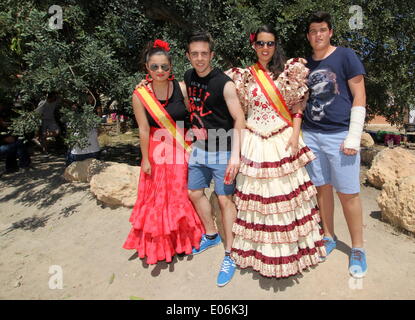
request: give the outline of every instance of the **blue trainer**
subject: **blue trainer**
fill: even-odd
[[[326,252],[326,256],[324,257],[320,257],[320,262],[324,262],[329,254],[336,248],[336,245],[337,237],[334,237],[334,239],[329,237],[324,237],[323,240]]]
[[[368,267],[367,267],[365,251],[363,249],[353,248],[352,247],[349,263],[349,272],[352,277],[357,278],[363,278],[366,274]]]
[[[225,256],[225,257],[222,264],[221,269],[218,275],[217,280],[217,285],[220,287],[224,286],[228,283],[229,283],[233,276],[235,272],[236,267],[235,263],[231,258],[230,256]]]
[[[211,240],[208,239],[205,234],[201,237],[200,247],[197,251],[197,249],[193,248],[192,253],[194,255],[198,254],[202,252],[211,247],[218,245],[222,241],[220,236],[218,233],[215,239]]]

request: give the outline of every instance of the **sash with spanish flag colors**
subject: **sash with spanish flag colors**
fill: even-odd
[[[161,105],[157,98],[154,95],[147,87],[141,87],[141,88],[134,90],[134,94],[138,97],[146,109],[152,117],[160,127],[166,129],[176,141],[179,146],[183,147],[184,150],[190,153],[191,151],[191,144],[185,140],[184,135],[184,131],[178,130],[175,122],[168,113]]]
[[[258,62],[249,68],[250,72],[254,77],[268,101],[278,114],[289,126],[293,125],[292,117],[283,97],[272,79]]]

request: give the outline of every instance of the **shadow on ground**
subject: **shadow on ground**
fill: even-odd
[[[139,146],[134,145],[130,144],[119,144],[115,146],[106,146],[101,152],[101,160],[106,161],[111,161],[121,163],[125,163],[129,165],[138,166],[141,161],[141,154]]]
[[[28,207],[34,207],[35,214],[31,217],[27,217],[12,223],[10,227],[3,231],[2,236],[18,229],[29,231],[34,231],[40,228],[45,227],[49,219],[54,215],[66,218],[78,211],[75,210],[83,203],[78,203],[61,209],[61,211],[50,213],[46,210],[57,202],[70,194],[87,189],[89,185],[76,185],[66,182],[63,178],[63,174],[65,166],[64,154],[54,154],[50,153],[46,154],[33,152],[32,155],[32,168],[25,171],[21,170],[13,174],[2,176],[1,182],[1,186],[4,190],[0,199],[0,204],[11,201],[15,203]]]

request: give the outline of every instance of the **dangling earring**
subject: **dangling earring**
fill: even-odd
[[[175,79],[175,78],[174,74],[171,74],[167,80],[171,81]]]
[[[146,77],[145,77],[147,82],[149,82],[149,83],[153,81],[153,80],[148,73],[147,75],[146,73]]]

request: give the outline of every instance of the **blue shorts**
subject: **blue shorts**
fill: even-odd
[[[340,147],[349,132],[345,131],[334,133],[321,133],[309,131],[303,131],[303,139],[306,144],[313,152],[317,158],[306,166],[308,172],[312,181],[317,187],[328,184],[332,185],[339,192],[346,194],[354,194],[360,192],[360,152],[353,156],[349,156],[340,151]]]
[[[231,155],[231,151],[208,152],[198,148],[194,147],[190,156],[188,170],[188,190],[195,190],[209,188],[212,178],[214,179],[214,190],[217,195],[231,195],[234,193],[235,183],[228,185],[224,183],[225,173],[228,161]]]

